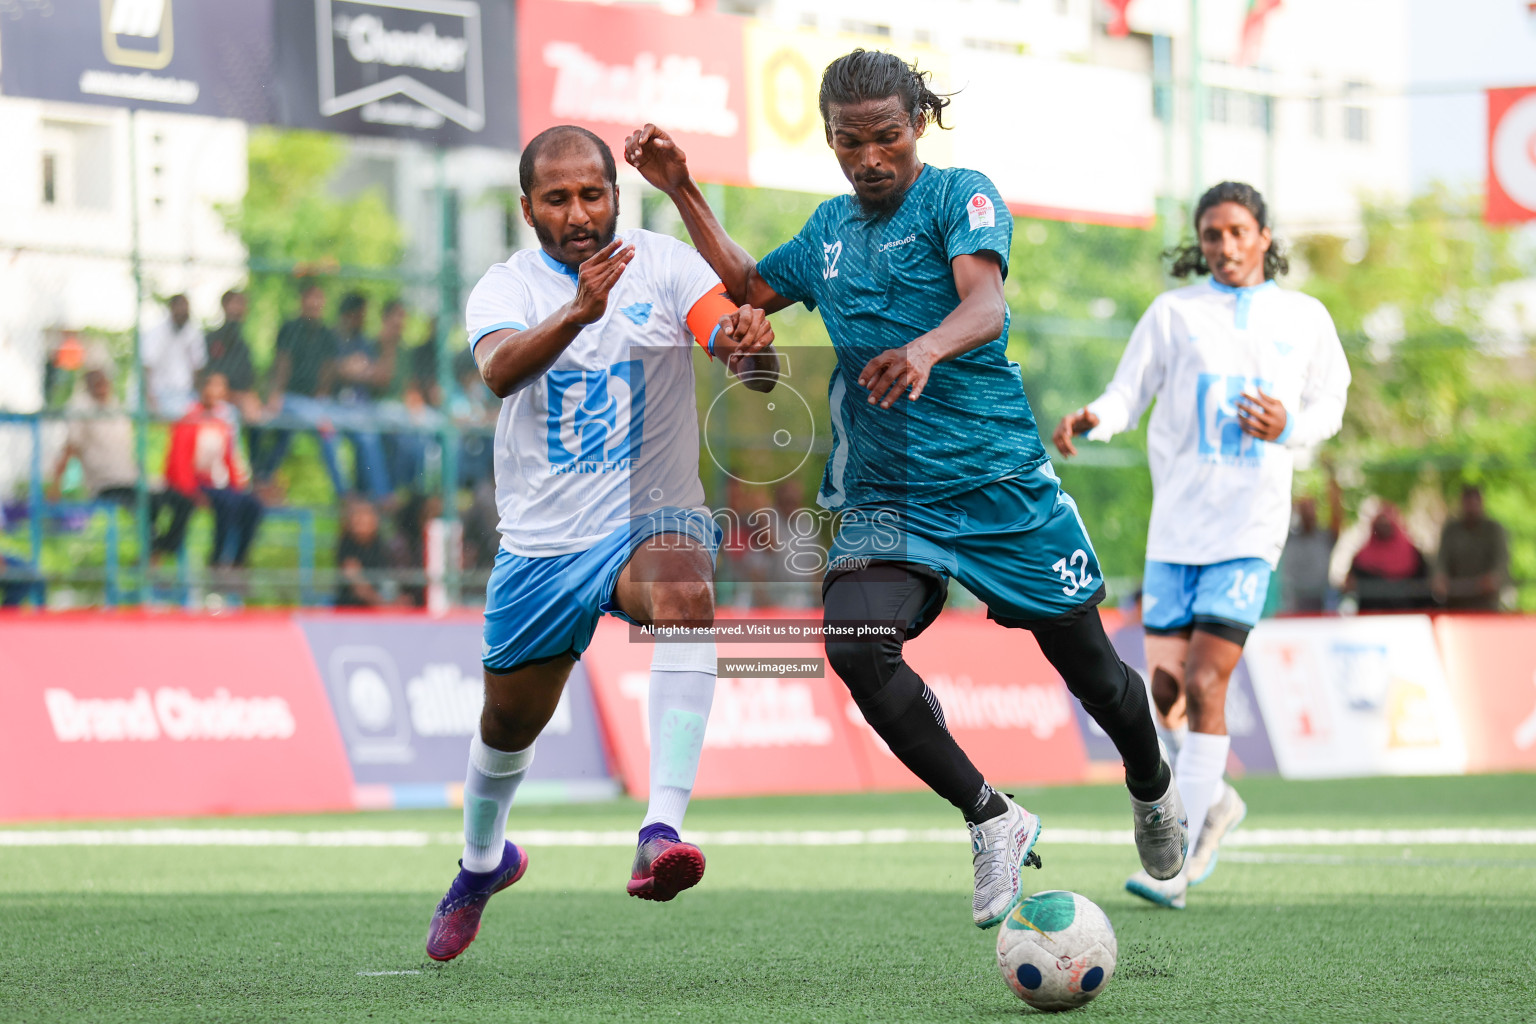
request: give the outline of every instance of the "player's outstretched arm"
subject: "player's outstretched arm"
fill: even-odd
[[[915,401],[924,390],[933,366],[940,362],[955,358],[1000,337],[1004,328],[1007,308],[1003,292],[1000,258],[994,253],[982,251],[955,257],[951,264],[960,303],[936,328],[900,348],[888,350],[869,361],[859,375],[859,383],[870,390],[869,402],[888,408],[904,391]]]
[[[651,184],[669,197],[677,208],[695,246],[724,284],[732,300],[773,313],[792,303],[776,293],[756,272],[756,261],[724,231],[687,168],[685,154],[664,130],[648,123],[627,138],[624,149],[626,159]]]
[[[478,342],[474,353],[482,378],[497,397],[505,398],[543,375],[586,326],[599,320],[605,312],[609,294],[634,256],[633,246],[624,246],[616,239],[581,264],[578,271],[576,295],[543,321],[525,330],[504,329],[487,335]]]

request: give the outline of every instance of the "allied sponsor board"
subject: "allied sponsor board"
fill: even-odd
[[[1225,707],[1225,715],[1231,742],[1228,770],[1233,775],[1274,773],[1277,767],[1260,706],[1254,691],[1246,660],[1242,659],[1231,676]],[[1103,613],[1112,644],[1121,658],[1149,684],[1144,643],[1144,633],[1138,620],[1120,624],[1119,612],[1107,608]],[[1121,758],[1107,735],[1075,700],[1072,707],[1084,736],[1090,762],[1121,764]]]
[[[270,0],[275,4],[272,120],[282,124],[339,132],[412,138],[440,145],[479,145],[517,149],[517,75],[514,61],[516,26],[512,0]]]
[[[1250,635],[1245,656],[1281,775],[1291,779],[1383,775],[1456,774],[1466,770],[1468,759],[1457,708],[1444,674],[1430,618],[1410,615],[1323,619],[1265,620]]]
[[[687,154],[690,170],[702,181],[747,184],[747,126],[741,74],[743,54],[742,19],[706,12],[680,17],[627,7],[547,0],[528,0],[519,4],[517,45],[523,142],[554,125],[572,123],[586,127],[602,137],[622,160],[624,137],[649,121],[671,132]]]
[[[483,670],[478,659],[482,634],[477,620],[338,615],[303,617],[298,620],[328,694],[358,787],[440,785],[437,794],[464,780],[470,741],[477,731],[484,698]],[[526,779],[531,792],[542,784],[557,784],[575,795],[600,795],[614,792],[603,749],[601,732],[585,669],[578,663],[566,685],[552,719],[537,740],[535,758]]]
[[[1436,633],[1450,682],[1462,714],[1471,771],[1536,771],[1536,622],[1528,618],[1491,616],[1441,616],[1436,622]]]
[[[223,116],[258,122],[268,120],[270,109],[267,88],[272,62],[272,0],[243,0],[239,3],[214,4],[195,0],[75,0],[71,2],[6,4],[0,32],[0,91],[6,95]]]
[[[862,788],[863,774],[856,747],[857,737],[842,710],[847,694],[837,678],[739,678],[719,677],[706,727],[694,795],[719,796],[857,791]],[[635,641],[625,624],[610,618],[602,621],[584,657],[617,769],[627,791],[640,798],[648,796],[652,739],[648,700],[653,643]],[[749,643],[721,643],[716,646],[722,656],[816,659],[824,654],[819,643],[756,645]],[[754,621],[773,616],[754,613]]]
[[[98,620],[73,617],[13,619],[0,622],[0,701],[0,820],[317,811],[352,807],[353,791],[346,756],[323,689],[300,630],[287,619],[212,620],[187,618]]]

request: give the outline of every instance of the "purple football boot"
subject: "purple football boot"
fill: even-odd
[[[433,915],[427,940],[427,953],[433,960],[448,961],[462,953],[475,939],[479,931],[483,909],[491,896],[517,882],[524,875],[529,859],[525,851],[506,840],[502,860],[493,872],[477,873],[461,869]]]

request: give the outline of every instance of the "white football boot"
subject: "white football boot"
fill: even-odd
[[[1132,796],[1135,842],[1142,865],[1147,875],[1156,880],[1166,880],[1176,877],[1184,866],[1189,849],[1189,833],[1187,816],[1170,770],[1170,782],[1164,794],[1155,801],[1144,801]]]
[[[1210,807],[1194,851],[1189,855],[1187,872],[1190,886],[1198,885],[1210,877],[1216,866],[1219,844],[1226,834],[1238,827],[1246,816],[1246,804],[1231,786],[1221,779],[1218,795]]]
[[[1125,884],[1126,890],[1151,902],[1167,908],[1180,910],[1185,909],[1188,884],[1185,874],[1181,873],[1168,880],[1157,880],[1145,871],[1140,871],[1130,877]]]
[[[999,924],[1022,898],[1022,869],[1027,865],[1041,867],[1040,857],[1033,850],[1041,826],[1039,818],[1005,797],[1008,808],[1004,813],[981,823],[969,824],[972,843],[975,886],[973,905],[973,921],[979,928],[986,929]]]

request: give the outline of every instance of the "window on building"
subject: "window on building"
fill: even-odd
[[[105,125],[83,122],[44,120],[41,129],[43,158],[41,202],[46,206],[92,210],[110,209],[112,193],[112,154],[111,133]]]
[[[1274,97],[1265,94],[1251,93],[1249,97],[1249,124],[1265,134],[1272,134],[1274,129]]]
[[[1232,95],[1230,90],[1218,87],[1208,88],[1207,97],[1207,120],[1218,123],[1227,123],[1229,119],[1229,108]]]
[[[1319,95],[1311,98],[1309,103],[1310,111],[1311,130],[1314,137],[1322,139],[1326,137],[1326,105],[1323,97]]]
[[[42,201],[44,205],[51,206],[57,204],[57,154],[45,151],[42,155]]]
[[[1357,142],[1368,142],[1370,125],[1369,120],[1369,110],[1362,105],[1367,87],[1362,83],[1346,83],[1345,89],[1346,103],[1344,110],[1344,119],[1343,134],[1347,140]]]
[[[842,22],[842,31],[855,34],[869,35],[888,38],[892,34],[890,25],[854,20],[849,19]]]

